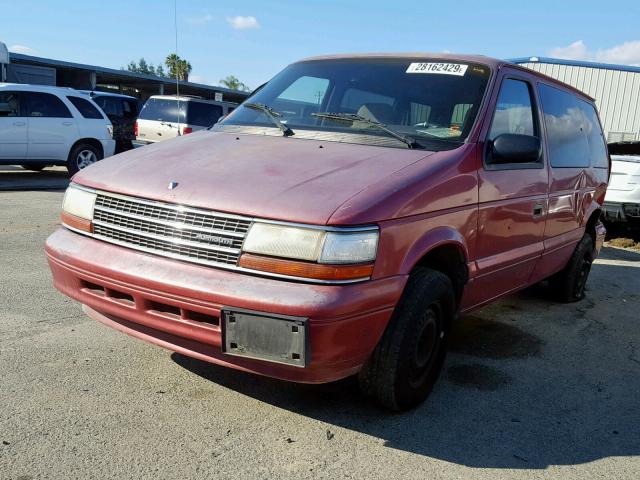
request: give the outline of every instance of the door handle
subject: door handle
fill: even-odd
[[[62,125],[67,126],[69,126],[73,125],[73,122],[72,122],[64,121],[66,122],[62,122]]]
[[[13,125],[16,126],[25,126],[26,124],[26,122],[21,121],[20,121],[13,122]]]
[[[533,210],[533,216],[536,217],[541,216],[544,212],[544,205],[542,204],[535,204]]]

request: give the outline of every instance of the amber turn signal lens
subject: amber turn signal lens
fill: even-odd
[[[370,277],[373,272],[373,264],[327,265],[254,255],[245,253],[240,258],[239,267],[283,275],[321,280],[332,281],[362,279]]]
[[[75,216],[64,211],[61,214],[61,220],[63,224],[69,227],[86,232],[92,233],[92,222],[89,220]]]

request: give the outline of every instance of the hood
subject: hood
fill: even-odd
[[[122,194],[225,212],[263,218],[315,224],[326,224],[333,213],[346,201],[368,187],[384,180],[394,173],[432,154],[428,151],[381,147],[257,135],[240,135],[221,132],[204,131],[126,152],[99,162],[75,175],[72,181],[86,186]],[[170,182],[177,182],[177,187],[172,190],[167,189]]]

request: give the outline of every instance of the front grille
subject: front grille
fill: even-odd
[[[129,197],[117,196],[100,192],[96,200],[93,223],[94,237],[131,248],[160,255],[208,265],[237,265],[242,245],[252,220],[247,218]]]

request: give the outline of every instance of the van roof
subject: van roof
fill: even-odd
[[[512,62],[481,55],[456,54],[446,53],[420,52],[392,52],[390,53],[367,53],[345,54],[315,56],[306,58],[294,63],[310,61],[335,60],[347,60],[351,59],[355,60],[368,59],[411,59],[413,60],[422,58],[446,61],[476,63],[488,66],[493,70],[497,71],[506,66],[529,73],[532,73],[548,82],[577,94],[594,103],[594,99],[585,93],[572,86],[548,76]]]
[[[222,104],[222,103],[235,105],[235,102],[222,101],[218,101],[211,99],[207,99],[199,97],[189,96],[185,96],[181,95],[177,97],[174,95],[154,95],[148,98],[151,99],[175,100],[183,102],[192,101],[211,103]]]

